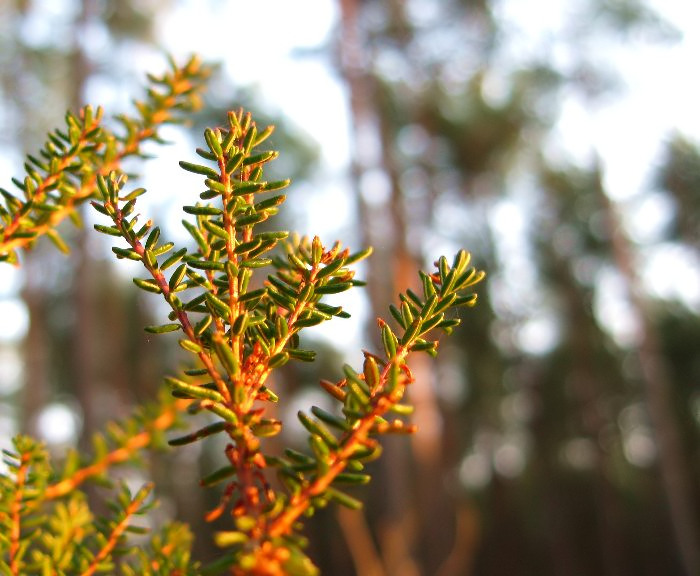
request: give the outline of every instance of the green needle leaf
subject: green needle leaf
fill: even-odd
[[[208,178],[216,179],[220,177],[219,173],[210,167],[192,163],[185,161],[180,161],[179,164],[183,169],[193,173],[206,176]]]

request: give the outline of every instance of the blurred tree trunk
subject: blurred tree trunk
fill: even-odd
[[[74,392],[82,410],[83,424],[80,444],[85,448],[100,425],[95,409],[100,381],[96,376],[95,369],[96,340],[98,336],[94,331],[95,326],[94,283],[94,265],[90,253],[90,233],[84,225],[77,229],[75,245],[71,255],[75,272],[72,281],[72,307],[75,311],[74,333],[72,339],[72,356],[74,372]],[[70,109],[77,112],[84,103],[85,97],[85,86],[93,68],[91,61],[85,52],[83,38],[86,32],[86,24],[93,15],[95,4],[93,0],[81,0],[79,10],[73,28],[73,53],[71,59],[71,78],[69,99]],[[78,212],[84,216],[87,208],[81,207]]]
[[[551,575],[584,576],[586,573],[582,565],[582,559],[577,548],[577,543],[573,529],[576,519],[570,512],[570,496],[562,482],[561,472],[556,465],[556,457],[560,447],[558,440],[549,431],[544,414],[533,423],[533,431],[538,453],[534,464],[537,476],[540,499],[546,524],[545,565]],[[492,574],[499,574],[498,570]]]
[[[418,426],[419,432],[410,439],[413,450],[410,465],[415,475],[413,490],[417,498],[413,503],[418,520],[415,537],[414,548],[423,565],[425,574],[434,574],[449,552],[449,544],[454,537],[453,530],[455,519],[455,501],[449,502],[447,492],[435,487],[445,479],[445,469],[442,450],[444,420],[435,395],[435,363],[427,354],[414,354],[411,359],[411,369],[415,379],[408,392],[409,401],[414,407],[412,422]],[[420,256],[420,230],[411,234],[407,221],[408,206],[400,184],[400,173],[395,154],[394,128],[388,122],[388,111],[382,109],[381,102],[377,100],[375,107],[378,113],[382,166],[390,185],[390,203],[385,217],[392,223],[391,227],[394,232],[392,258],[382,270],[391,272],[392,300],[371,303],[375,314],[385,316],[390,303],[397,305],[396,295],[409,289],[421,294],[421,288],[417,270],[424,268]],[[431,213],[423,213],[420,218],[425,222],[430,222]],[[395,14],[399,11],[399,4],[393,3]],[[409,238],[413,238],[413,245],[409,245]]]
[[[567,317],[570,328],[569,346],[572,363],[568,376],[578,409],[582,434],[594,448],[593,483],[595,489],[598,542],[601,552],[602,576],[617,576],[628,573],[624,566],[625,546],[622,536],[622,515],[621,504],[611,483],[612,472],[610,467],[609,456],[601,446],[601,439],[609,427],[615,424],[606,418],[606,399],[614,388],[610,385],[613,374],[600,371],[593,344],[604,338],[585,306],[588,299],[580,292],[580,287],[570,275],[570,269],[560,261]]]
[[[54,268],[47,265],[48,259],[52,257],[53,247],[38,246],[33,251],[22,254],[25,278],[20,295],[27,309],[28,328],[23,345],[25,371],[20,403],[19,428],[22,433],[39,435],[38,420],[42,410],[51,397],[50,370],[51,357],[50,350],[50,305],[48,299],[49,285]],[[14,132],[7,141],[20,146],[22,151],[30,149],[32,136],[38,128],[23,120],[35,117],[34,107],[38,104],[37,99],[26,93],[26,87],[16,75],[32,66],[29,51],[21,42],[19,32],[26,6],[15,6],[13,2],[2,15],[12,25],[3,31],[9,36],[5,39],[8,53],[15,56],[7,61],[8,68],[3,70],[2,86],[15,110],[10,127]],[[37,70],[38,74],[46,73],[46,70]]]
[[[552,242],[567,221],[567,210],[587,199],[593,200],[586,204],[591,214],[599,213],[600,197],[586,185],[594,180],[588,177],[581,190],[570,183],[578,181],[573,173],[567,177],[558,179],[559,187],[544,185],[553,215],[545,230],[541,230],[538,245],[538,256],[547,279],[547,285],[559,295],[562,332],[558,361],[552,361],[546,370],[550,373],[565,373],[565,386],[572,400],[568,434],[578,441],[583,441],[590,451],[581,473],[590,485],[593,508],[591,518],[596,530],[590,539],[580,544],[571,533],[571,526],[567,526],[569,545],[576,543],[577,553],[570,552],[558,556],[593,556],[584,552],[586,546],[597,549],[595,569],[602,575],[615,576],[630,573],[628,544],[625,540],[624,506],[613,480],[615,475],[613,457],[609,448],[603,446],[605,435],[616,428],[616,413],[612,407],[612,399],[626,387],[615,358],[604,345],[606,338],[593,313],[593,289],[582,284],[575,276],[576,255],[562,243]],[[559,460],[559,483],[562,484],[561,445],[567,441],[552,431],[540,430],[538,445],[543,444],[553,460]],[[591,257],[595,254],[606,261],[613,260],[611,242],[602,239],[589,247]],[[558,492],[559,504],[549,504],[550,517],[560,513],[571,523],[571,513],[562,514],[562,510],[572,508],[555,485],[551,487]],[[589,218],[582,217],[575,233],[581,238],[590,237]],[[549,385],[560,387],[562,382],[550,377]],[[553,530],[558,542],[564,530]],[[548,410],[555,412],[562,408],[552,405]],[[559,569],[557,573],[574,573],[571,568],[564,572]],[[546,437],[558,438],[553,445]],[[551,470],[545,474],[557,475],[556,470]],[[551,420],[556,421],[559,415],[553,415]],[[553,182],[555,172],[550,173]]]
[[[361,225],[360,231],[363,245],[372,245],[375,249],[373,257],[369,261],[368,276],[371,280],[369,294],[372,319],[376,316],[381,305],[390,301],[394,279],[385,271],[393,269],[395,264],[393,242],[396,237],[395,222],[381,210],[369,205],[365,197],[375,191],[368,189],[366,174],[380,163],[379,150],[379,137],[374,97],[376,89],[373,78],[368,69],[370,55],[365,52],[360,23],[360,2],[356,0],[340,0],[341,22],[340,67],[349,89],[352,129],[352,149],[351,174]],[[408,468],[400,450],[390,444],[385,449],[381,465],[383,486],[377,487],[384,496],[378,504],[381,524],[379,538],[381,551],[387,575],[401,574],[411,576],[419,574],[410,552],[410,519],[407,482],[408,478]],[[379,342],[374,330],[370,330],[376,346]]]
[[[354,145],[352,172],[364,243],[375,246],[369,274],[375,287],[370,293],[372,316],[386,316],[387,309],[398,293],[410,288],[420,293],[417,270],[422,268],[420,231],[411,232],[408,225],[406,200],[400,185],[400,169],[395,151],[395,132],[381,87],[371,68],[374,56],[364,48],[367,44],[358,21],[360,5],[356,0],[341,0],[342,28],[341,62],[344,75],[349,88],[354,131]],[[416,409],[412,420],[421,430],[412,440],[413,451],[411,455],[392,444],[387,445],[383,462],[387,513],[390,524],[384,528],[383,547],[388,574],[435,573],[450,552],[456,518],[454,502],[448,502],[445,490],[435,488],[442,483],[444,476],[442,441],[443,419],[434,394],[434,369],[427,355],[417,354],[412,359],[412,371],[416,379],[409,392],[410,400]],[[402,2],[392,1],[389,8],[397,31],[397,42],[405,44],[409,30]],[[371,190],[367,173],[373,170],[381,173],[389,188],[388,201],[380,204],[371,197],[381,197],[382,190]],[[430,221],[431,213],[421,213],[420,221]]]
[[[567,326],[566,345],[570,359],[567,380],[573,396],[582,438],[586,439],[593,450],[592,481],[594,490],[597,537],[592,540],[600,550],[602,570],[601,576],[617,576],[629,573],[624,562],[626,548],[623,537],[621,503],[611,483],[612,472],[609,461],[610,457],[600,444],[606,429],[616,424],[605,416],[607,400],[614,390],[611,380],[615,377],[614,370],[601,370],[595,348],[604,338],[587,306],[589,299],[582,291],[580,286],[572,276],[568,262],[551,253],[548,257],[556,268],[557,281],[560,285],[564,304],[563,317]],[[555,456],[559,446],[553,446],[552,452]],[[555,515],[557,506],[553,506],[550,511]],[[570,542],[575,542],[576,538],[569,538]],[[559,573],[574,574],[568,571]]]
[[[37,426],[39,414],[49,398],[50,393],[49,378],[49,329],[48,324],[49,312],[45,285],[40,268],[39,261],[45,258],[45,254],[39,254],[38,250],[29,257],[25,258],[24,266],[25,270],[25,282],[21,292],[21,296],[27,308],[28,314],[28,328],[23,347],[25,366],[25,373],[19,421],[21,433],[38,436],[39,431]]]
[[[638,339],[637,358],[646,393],[647,406],[655,434],[659,469],[669,507],[669,511],[683,565],[688,576],[700,575],[700,531],[698,526],[697,507],[692,486],[688,459],[681,434],[678,415],[673,406],[673,387],[658,340],[657,330],[651,318],[630,242],[626,237],[612,201],[608,197],[600,180],[598,188],[605,207],[607,224],[617,265],[626,283],[627,294],[635,314],[638,327]]]

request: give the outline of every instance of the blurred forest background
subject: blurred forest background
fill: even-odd
[[[253,58],[266,48],[266,20],[275,12],[261,11],[253,21],[223,22],[216,12],[224,5],[240,2],[201,2],[200,11],[220,43],[230,44],[204,113],[190,133],[197,137],[203,126],[220,124],[224,110],[246,104],[258,117],[277,123],[280,175],[295,177],[292,217],[315,213],[303,203],[345,190],[335,236],[357,246],[373,244],[375,253],[362,275],[371,281],[364,303],[352,309],[370,327],[396,294],[416,282],[416,269],[464,246],[489,274],[478,306],[465,314],[462,327],[442,344],[438,360],[415,357],[416,437],[388,442],[372,482],[360,495],[368,502],[364,514],[327,509],[310,523],[311,555],[327,575],[650,576],[700,575],[700,146],[682,131],[662,135],[653,166],[640,164],[629,180],[643,184],[623,197],[610,192],[605,158],[597,153],[572,155],[562,147],[563,116],[572,107],[587,110],[606,105],[625,92],[614,54],[643,57],[646,47],[679,42],[681,34],[642,0],[546,2],[541,18],[559,14],[545,35],[528,36],[527,25],[516,26],[520,0],[333,0],[333,31],[319,44],[296,55],[323,63],[344,89],[350,140],[342,176],[324,169],[324,148],[275,106],[266,107],[254,88],[226,75],[225,58]],[[58,455],[73,442],[88,448],[92,431],[154,395],[164,373],[177,362],[177,347],[166,337],[154,339],[141,331],[155,321],[154,299],[139,293],[90,228],[65,230],[74,248],[65,258],[46,241],[22,256],[22,268],[2,271],[0,336],[0,442],[21,430],[44,437]],[[165,42],[161,24],[178,0],[0,0],[0,177],[7,188],[11,176],[20,176],[22,156],[39,148],[47,131],[84,101],[107,104],[110,114],[128,108],[145,67],[158,74],[165,66],[161,48],[180,54],[198,48],[192,37]],[[212,505],[193,485],[211,467],[211,454],[194,449],[156,456],[147,473],[160,482],[161,514],[189,520],[197,532],[196,553],[201,559],[212,556],[201,512]],[[276,384],[280,396],[322,402],[315,396],[319,378],[337,379],[347,348],[321,336],[315,346],[326,351],[316,366],[291,366]],[[176,237],[181,193],[174,159],[144,170],[155,219],[161,214]],[[236,44],[237,27],[258,29],[260,43],[248,48]],[[305,86],[311,104],[322,110],[326,103]],[[172,131],[172,139],[190,144],[189,135]],[[311,22],[314,3],[299,3]],[[640,125],[653,120],[654,109],[637,118]],[[122,472],[137,481],[145,472]]]

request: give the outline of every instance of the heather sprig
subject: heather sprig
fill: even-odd
[[[437,341],[430,338],[434,330],[450,332],[460,321],[447,315],[451,309],[475,304],[474,286],[484,275],[469,265],[469,255],[461,250],[451,264],[442,256],[432,274],[421,273],[422,296],[408,290],[390,310],[398,329],[379,319],[383,350],[377,354],[366,352],[361,372],[345,365],[345,378],[337,383],[323,381],[321,385],[340,405],[335,414],[316,407],[297,416],[309,434],[309,453],[288,449],[282,454],[269,454],[263,440],[281,433],[283,422],[269,415],[266,405],[284,393],[268,388],[270,374],[290,361],[314,361],[315,352],[299,348],[300,331],[348,313],[323,301],[324,295],[341,293],[361,284],[351,266],[369,255],[371,250],[352,253],[337,242],[328,249],[319,238],[299,238],[282,231],[260,231],[259,225],[275,215],[287,197],[279,192],[288,186],[289,180],[269,181],[263,177],[266,164],[277,157],[277,151],[258,149],[273,131],[271,127],[259,131],[249,112],[229,112],[227,127],[204,130],[205,147],[196,150],[202,162],[180,162],[181,168],[204,177],[205,188],[198,201],[182,207],[188,217],[181,222],[192,238],[192,249],[161,240],[161,230],[150,221],[140,222],[135,207],[143,188],[125,192],[126,176],[115,172],[97,179],[102,201],[92,201],[98,211],[111,219],[111,225],[96,225],[100,232],[126,240],[126,245],[112,248],[117,258],[141,261],[147,275],[133,280],[142,290],[161,295],[170,307],[169,322],[145,328],[152,333],[180,332],[179,346],[192,354],[195,366],[165,379],[175,397],[192,401],[191,411],[209,411],[214,422],[169,441],[174,447],[218,435],[227,436],[223,465],[201,480],[203,486],[224,484],[220,504],[206,515],[209,521],[229,512],[234,528],[217,534],[217,543],[225,549],[234,574],[314,574],[317,570],[303,552],[298,520],[332,500],[355,509],[361,505],[344,487],[369,482],[363,464],[379,455],[378,435],[411,433],[415,429],[404,418],[412,409],[401,401],[413,378],[406,360],[412,352],[437,353]],[[285,490],[274,489],[268,473],[274,469]]]
[[[110,423],[105,434],[96,434],[93,439],[93,449],[90,455],[71,449],[60,467],[54,465],[44,445],[27,436],[17,436],[13,441],[13,449],[3,451],[7,473],[0,474],[0,574],[17,575],[42,574],[85,575],[108,572],[114,573],[117,562],[123,575],[148,574],[135,568],[144,564],[142,547],[129,539],[130,535],[145,533],[145,524],[135,519],[147,513],[156,502],[150,496],[154,486],[146,484],[133,495],[126,485],[119,485],[109,501],[111,512],[108,516],[95,515],[88,505],[83,486],[87,480],[98,481],[103,486],[112,486],[110,474],[117,465],[138,464],[140,453],[163,445],[163,433],[179,425],[178,416],[184,407],[177,400],[163,396],[160,401],[140,407],[133,416],[119,423]],[[149,556],[163,566],[184,569],[190,565],[189,550],[191,537],[187,526],[170,523],[150,537],[153,544],[166,540],[172,543],[156,554],[156,548],[150,548]],[[151,574],[172,574],[177,572],[155,571]]]
[[[179,346],[190,355],[186,368],[172,371],[165,381],[167,392],[122,422],[107,425],[104,433],[95,435],[90,454],[70,450],[59,465],[53,463],[43,445],[26,436],[16,436],[12,450],[5,451],[6,472],[0,473],[0,574],[86,575],[100,573],[159,575],[236,574],[303,576],[319,572],[304,551],[306,543],[301,533],[304,519],[332,501],[353,509],[362,506],[352,489],[371,480],[364,465],[381,455],[380,436],[412,433],[410,397],[405,396],[414,378],[408,363],[413,352],[438,353],[437,331],[449,334],[459,323],[453,309],[476,303],[473,288],[483,277],[463,250],[450,261],[441,256],[431,273],[420,272],[420,291],[407,290],[377,323],[382,347],[365,353],[362,367],[343,366],[343,379],[319,383],[335,404],[333,411],[314,406],[297,414],[308,435],[308,450],[276,449],[267,439],[281,434],[284,425],[271,405],[285,400],[287,390],[270,376],[289,362],[314,362],[316,351],[301,347],[301,331],[331,320],[350,317],[346,309],[325,299],[365,284],[355,277],[355,264],[372,254],[370,249],[353,252],[337,241],[329,246],[318,237],[302,237],[269,227],[285,201],[289,180],[267,180],[263,173],[278,153],[265,147],[274,127],[259,128],[248,111],[230,111],[224,126],[205,130],[198,161],[180,161],[180,167],[203,178],[204,190],[189,198],[183,189],[183,225],[192,242],[181,247],[166,239],[159,226],[136,211],[143,188],[128,189],[122,161],[129,156],[144,157],[142,143],[161,140],[157,129],[165,123],[185,120],[196,106],[210,70],[195,58],[160,77],[151,77],[145,100],[136,102],[137,115],[117,117],[118,132],[104,126],[102,110],[85,107],[77,115],[67,114],[65,129],[52,132],[38,156],[28,156],[25,179],[14,181],[20,196],[0,189],[0,260],[17,263],[19,248],[29,248],[45,234],[62,250],[68,250],[55,228],[66,216],[78,221],[76,207],[87,200],[105,219],[94,228],[116,239],[115,257],[140,262],[143,272],[133,280],[136,286],[163,299],[169,307],[168,319],[144,328],[151,334],[177,333]],[[192,444],[214,436],[225,439],[219,465],[199,480],[202,487],[220,486],[219,504],[203,515],[210,521],[220,518],[229,525],[214,536],[222,555],[204,568],[190,558],[191,534],[187,526],[171,522],[146,537],[147,523],[137,520],[153,507],[151,482],[133,491],[120,483],[112,492],[109,515],[95,515],[83,491],[87,482],[111,486],[116,466],[144,467],[144,449]],[[206,424],[191,415],[207,413]]]
[[[26,176],[22,179],[12,178],[18,194],[0,188],[4,200],[0,204],[0,261],[16,263],[18,248],[30,248],[39,237],[45,235],[63,252],[68,252],[68,246],[55,228],[68,217],[78,224],[80,220],[76,207],[96,194],[97,177],[119,169],[126,158],[135,156],[144,157],[143,144],[149,141],[162,143],[159,130],[162,125],[182,122],[186,115],[200,106],[202,92],[212,69],[193,56],[183,67],[171,60],[171,70],[159,77],[149,76],[150,85],[144,99],[135,101],[136,115],[121,114],[115,118],[118,128],[113,129],[105,125],[103,109],[84,106],[77,115],[68,111],[65,118],[65,127],[49,133],[43,148],[35,155],[28,155],[24,165]]]

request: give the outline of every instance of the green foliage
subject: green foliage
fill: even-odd
[[[158,130],[163,124],[181,122],[184,114],[199,107],[201,90],[211,70],[194,57],[181,68],[172,62],[171,71],[160,77],[149,76],[150,83],[145,100],[134,102],[137,112],[136,116],[120,115],[116,119],[122,130],[116,131],[105,126],[103,122],[103,109],[86,106],[76,115],[70,112],[66,113],[66,127],[49,133],[46,143],[37,155],[28,155],[25,164],[26,177],[22,180],[12,179],[21,196],[0,188],[4,203],[0,208],[0,261],[16,263],[18,247],[30,247],[39,236],[46,235],[63,253],[69,249],[56,230],[56,225],[67,217],[79,223],[76,207],[96,194],[96,178],[120,167],[123,160],[131,156],[145,157],[141,146],[148,141],[162,143]]]
[[[63,575],[103,573],[116,573],[115,566],[119,566],[119,574],[170,574],[177,573],[188,574],[190,535],[187,526],[176,524],[164,526],[160,533],[153,535],[148,546],[143,548],[142,543],[129,537],[145,533],[143,522],[132,522],[138,516],[144,516],[156,503],[150,496],[153,487],[149,483],[132,495],[127,485],[119,485],[109,503],[110,515],[96,518],[88,506],[85,494],[80,488],[86,479],[99,480],[104,486],[112,486],[106,472],[117,464],[132,461],[140,449],[159,446],[160,432],[176,425],[176,403],[163,395],[162,402],[142,407],[134,416],[120,424],[109,424],[107,434],[95,436],[93,455],[89,458],[81,457],[75,450],[68,455],[60,471],[53,466],[43,445],[26,436],[18,436],[13,440],[14,450],[4,452],[4,460],[9,472],[0,476],[0,574],[54,574]]]
[[[151,78],[164,92],[150,91],[147,103],[137,103],[139,120],[120,118],[127,135],[120,137],[95,126],[101,117],[86,108],[78,119],[69,115],[69,134],[55,133],[44,151],[49,163],[29,161],[23,188],[27,200],[7,200],[5,260],[16,261],[15,247],[30,244],[40,233],[53,234],[55,222],[43,213],[71,213],[78,199],[92,198],[92,205],[106,220],[94,227],[122,244],[111,248],[117,258],[141,262],[144,275],[133,279],[136,286],[163,299],[171,309],[166,323],[145,327],[152,334],[179,332],[179,345],[192,356],[187,368],[165,379],[170,393],[123,424],[109,426],[106,435],[97,437],[90,460],[71,452],[60,474],[53,470],[42,447],[28,438],[17,438],[14,452],[7,455],[10,473],[2,477],[3,558],[5,573],[91,574],[99,570],[127,574],[315,574],[319,571],[305,554],[301,520],[332,501],[354,509],[362,505],[348,490],[371,481],[364,464],[380,455],[379,435],[412,433],[415,429],[405,418],[412,408],[402,402],[413,377],[407,361],[413,351],[437,355],[436,329],[449,334],[459,322],[450,311],[476,303],[473,287],[484,275],[469,265],[469,255],[461,250],[451,262],[441,256],[433,273],[420,272],[421,294],[408,290],[390,310],[395,327],[378,318],[383,350],[365,353],[361,371],[345,365],[341,381],[320,383],[338,407],[331,412],[315,406],[297,416],[308,433],[308,451],[272,452],[267,439],[281,433],[284,423],[269,413],[278,396],[269,386],[272,372],[290,362],[312,362],[316,352],[300,348],[300,331],[350,314],[323,299],[365,284],[355,278],[354,265],[371,254],[371,249],[353,253],[338,242],[327,248],[318,237],[301,237],[260,227],[279,212],[289,180],[266,181],[263,170],[279,153],[262,148],[274,128],[258,129],[249,112],[229,112],[225,127],[205,130],[200,162],[181,161],[180,168],[203,177],[205,190],[184,206],[183,225],[193,240],[190,246],[176,247],[151,220],[142,221],[136,207],[144,188],[126,189],[127,175],[119,169],[119,160],[138,151],[141,140],[158,138],[154,125],[173,119],[170,110],[193,108],[193,84],[207,76],[194,60],[161,79]],[[122,486],[112,500],[112,515],[94,519],[79,489],[87,479],[108,481],[111,466],[136,459],[141,449],[160,445],[164,433],[178,424],[181,415],[209,412],[209,423],[169,439],[170,446],[186,445],[217,435],[227,437],[220,466],[200,480],[203,487],[223,485],[219,506],[204,516],[210,521],[229,514],[231,527],[215,535],[222,552],[219,560],[201,570],[188,559],[189,532],[181,525],[167,526],[144,549],[136,537],[146,529],[132,520],[152,507],[149,484],[133,495]],[[39,203],[55,206],[55,210],[38,209]]]

